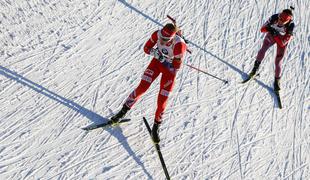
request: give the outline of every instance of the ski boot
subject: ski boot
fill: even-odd
[[[274,85],[274,91],[280,91],[280,78],[275,78]]]
[[[111,118],[112,123],[114,124],[119,122],[125,115],[128,111],[129,110],[131,109],[124,104],[122,108],[117,114],[112,117]]]
[[[155,121],[154,122],[153,127],[151,133],[152,138],[155,144],[158,144],[160,141],[159,133],[159,129],[160,123],[159,123]]]
[[[260,64],[262,63],[256,60],[254,64],[254,66],[252,70],[249,75],[252,79],[253,75],[254,77],[256,73],[259,68]]]

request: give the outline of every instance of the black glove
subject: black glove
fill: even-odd
[[[268,26],[267,24],[266,29],[270,34],[274,36],[279,34],[274,28],[269,25]]]

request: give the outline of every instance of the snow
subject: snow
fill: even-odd
[[[126,97],[137,85],[143,72],[151,58],[143,53],[143,45],[153,32],[169,21],[167,14],[175,17],[183,29],[185,37],[190,41],[189,46],[193,53],[186,56],[185,63],[189,64],[229,81],[228,85],[184,65],[178,74],[176,86],[170,98],[161,130],[161,148],[170,176],[174,179],[310,179],[310,88],[309,84],[310,28],[310,1],[284,1],[198,0],[194,1],[178,0],[167,1],[159,0],[117,0],[58,0],[42,1],[34,0],[22,1],[6,0],[0,2],[0,127],[0,179],[165,179],[159,160],[142,120],[144,115],[152,125],[155,111],[158,88],[158,79],[128,115],[132,120],[128,123],[119,127],[95,130],[90,132],[85,132],[80,128],[90,124],[104,122],[119,110]],[[295,5],[295,35],[284,58],[281,96],[283,101],[283,109],[278,109],[272,89],[276,48],[272,47],[268,52],[261,66],[260,75],[256,80],[244,85],[240,84],[246,73],[252,69],[257,52],[262,44],[264,34],[259,32],[260,26],[273,14],[291,5]]]

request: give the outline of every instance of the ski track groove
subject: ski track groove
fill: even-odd
[[[256,2],[228,1],[223,0],[211,3],[207,1],[189,1],[176,3],[164,2],[160,7],[153,3],[149,7],[140,1],[124,2],[91,0],[83,3],[72,4],[65,1],[53,1],[61,11],[71,10],[59,17],[56,10],[50,10],[55,22],[60,22],[53,33],[45,34],[41,40],[45,42],[55,37],[55,39],[42,45],[32,36],[33,43],[28,46],[36,47],[28,51],[16,51],[17,48],[5,49],[14,51],[12,56],[5,56],[2,66],[58,94],[75,103],[99,113],[105,117],[111,115],[111,109],[116,112],[125,98],[137,84],[149,58],[141,55],[143,50],[136,48],[146,41],[144,35],[148,30],[140,30],[143,37],[131,36],[136,29],[130,23],[140,27],[155,27],[149,18],[167,22],[164,18],[168,12],[180,22],[187,38],[208,50],[237,68],[249,69],[262,40],[261,34],[256,32],[271,13],[278,11],[281,4],[264,1],[265,7]],[[236,85],[240,75],[216,62],[211,55],[193,47],[193,54],[186,57],[192,64],[224,78],[230,76],[230,86],[226,87],[203,74],[184,67],[179,73],[176,86],[168,107],[163,128],[163,151],[167,166],[173,178],[182,179],[201,179],[205,178],[226,179],[245,179],[257,177],[288,179],[307,178],[309,170],[306,154],[308,153],[307,120],[309,109],[307,103],[309,92],[309,79],[302,79],[310,74],[307,70],[309,63],[300,61],[301,52],[307,52],[310,44],[305,41],[297,41],[305,37],[297,33],[307,34],[308,30],[305,22],[299,22],[296,38],[291,43],[283,63],[283,86],[285,90],[281,94],[285,104],[283,111],[277,108],[272,94],[254,81],[246,87]],[[144,124],[131,123],[122,130],[98,130],[87,133],[75,129],[85,123],[91,123],[82,114],[42,95],[4,76],[0,75],[1,81],[5,86],[0,93],[2,103],[16,109],[4,110],[5,114],[0,116],[11,121],[0,121],[5,130],[0,132],[2,153],[7,158],[1,158],[0,175],[12,179],[25,179],[45,176],[51,179],[104,177],[111,179],[123,177],[130,179],[146,178],[146,174],[132,157],[136,155],[153,179],[160,179],[164,177],[155,151],[149,142],[147,133],[135,130]],[[128,28],[115,34],[120,35],[128,32],[134,41],[119,47],[119,52],[103,45],[111,39],[111,33],[100,36],[97,31],[108,25],[121,29],[117,22]],[[154,108],[147,108],[156,103],[158,84],[150,88],[139,105],[130,114],[135,119],[139,119],[143,116],[153,116]],[[266,54],[260,79],[267,86],[271,85],[272,70],[268,65],[273,63],[276,49],[272,47]],[[93,37],[101,37],[102,53],[96,57],[93,50],[85,48]],[[31,11],[42,11],[48,7],[55,7],[52,3],[36,7],[29,0]],[[75,78],[62,79],[61,76],[68,76],[79,70],[79,75]],[[27,9],[23,8],[23,17],[33,17]],[[20,3],[4,1],[11,6],[22,7]],[[304,1],[299,3],[296,9],[304,8],[308,2]],[[130,154],[122,145],[131,147],[135,154]],[[54,21],[48,18],[48,14],[43,13],[44,17],[50,25]],[[130,8],[135,8],[150,17],[145,17]],[[267,157],[259,158],[260,153],[270,153]],[[297,20],[304,15],[297,10]],[[260,14],[260,20],[253,18],[255,14]],[[83,13],[80,20],[74,14]],[[177,9],[187,9],[185,13]],[[70,9],[66,4],[73,5]],[[135,19],[128,24],[129,19]],[[182,147],[176,150],[175,146]],[[128,169],[122,170],[125,165]],[[61,63],[68,67],[62,67]],[[294,128],[290,129],[292,123]]]

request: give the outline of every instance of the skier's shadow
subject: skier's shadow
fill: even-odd
[[[97,124],[105,122],[109,119],[105,118],[98,114],[76,103],[57,94],[38,84],[4,67],[0,65],[0,75],[2,75],[17,82],[51,99],[56,101],[61,104],[67,107],[76,111],[86,117],[94,123]],[[116,137],[117,139],[123,146],[130,156],[133,156],[133,159],[142,167],[144,171],[150,180],[151,176],[147,171],[144,165],[140,159],[131,148],[128,143],[127,140],[120,129],[121,133],[116,133],[112,131],[114,130],[108,129],[106,130],[112,135]]]
[[[190,44],[196,48],[203,51],[223,63],[229,67],[233,70],[240,74],[241,76],[245,76],[248,75],[241,70],[235,66],[229,63],[223,59],[209,51],[193,42],[189,40],[187,40],[189,44]],[[143,16],[147,19],[162,27],[164,26],[157,20],[151,17],[134,7],[124,0],[118,0],[118,1],[139,14]]]

